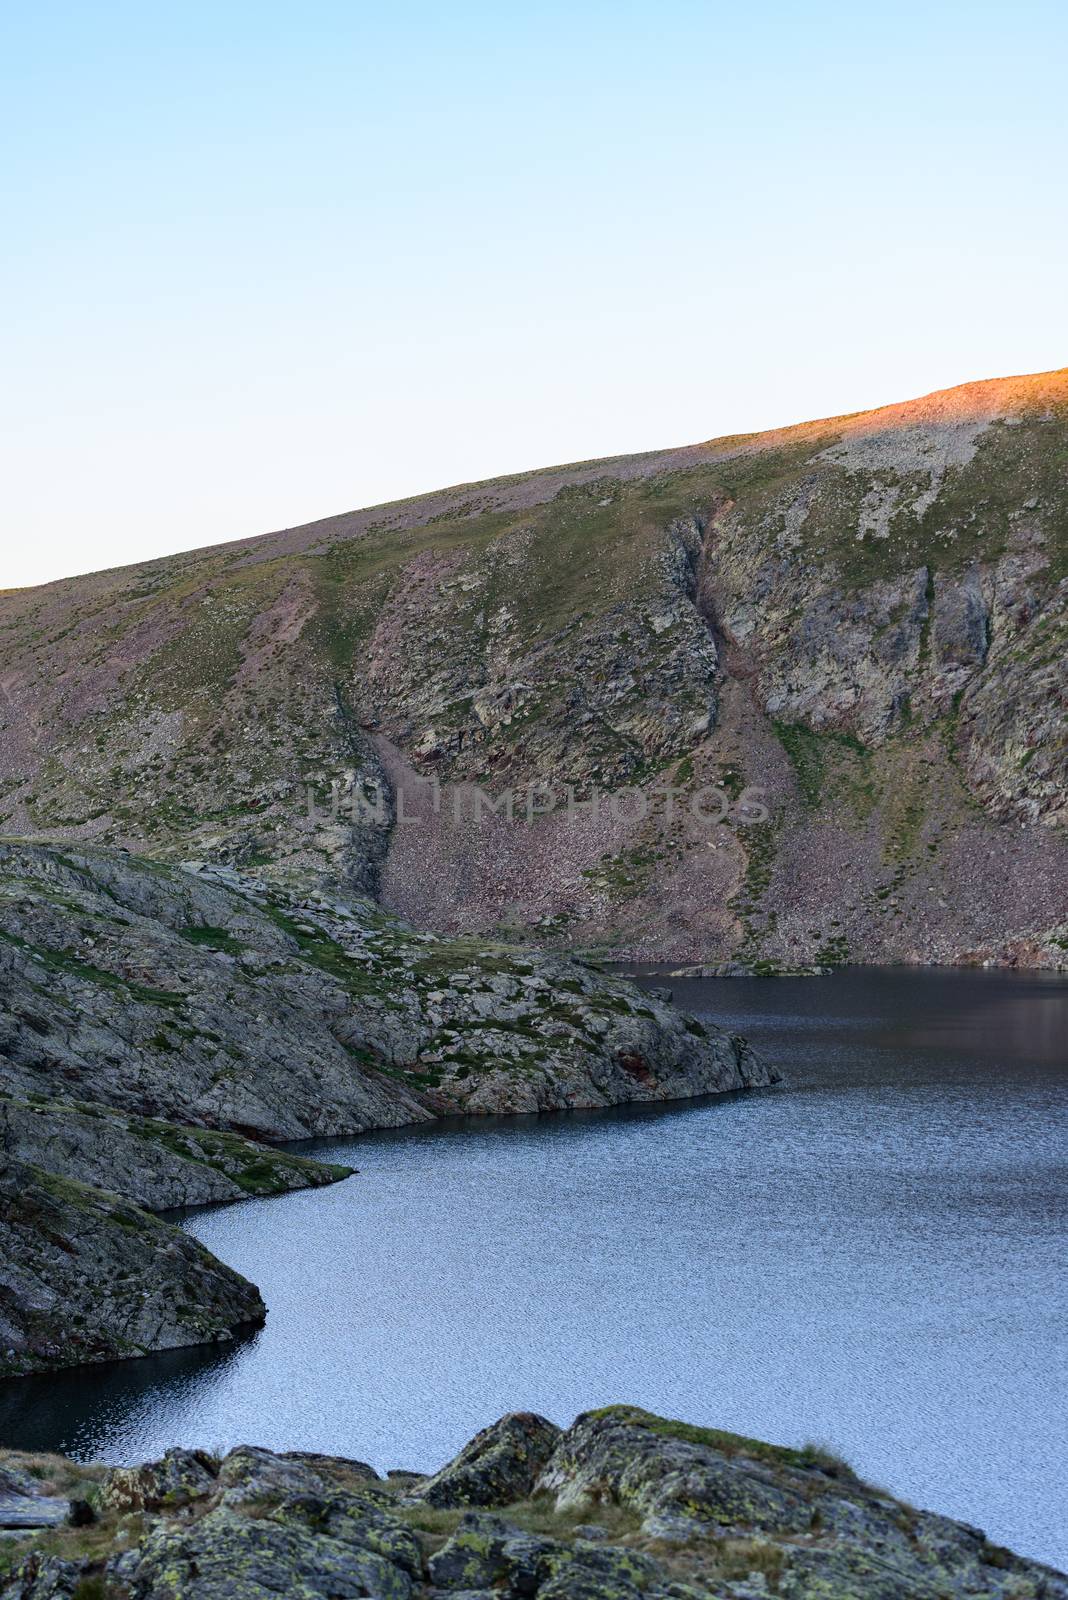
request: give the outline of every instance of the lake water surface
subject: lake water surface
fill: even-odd
[[[434,1468],[484,1424],[509,1409],[533,1408],[564,1424],[579,1410],[616,1400],[785,1443],[822,1442],[902,1498],[968,1520],[1023,1553],[1068,1567],[1065,1464],[1068,1456],[1068,980],[1038,975],[850,969],[821,980],[676,980],[676,1001],[745,1033],[789,1075],[788,1087],[667,1108],[482,1121],[368,1136],[317,1148],[358,1165],[360,1175],[337,1187],[195,1214],[185,1224],[217,1254],[260,1284],[271,1313],[265,1330],[235,1345],[0,1385],[0,1440],[115,1460],[141,1459],[175,1443],[228,1447],[241,1441],[354,1455],[382,1467]]]

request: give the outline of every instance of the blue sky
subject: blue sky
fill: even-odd
[[[722,5],[717,3],[452,5],[43,4],[0,10],[4,451],[0,587],[36,581],[265,530],[454,482],[560,461],[699,439],[879,404],[961,381],[1066,364],[1068,10],[1062,4]]]

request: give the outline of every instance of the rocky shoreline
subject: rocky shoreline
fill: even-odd
[[[267,1315],[257,1290],[151,1212],[273,1194],[348,1178],[350,1171],[272,1149],[272,1142],[339,1136],[451,1115],[529,1112],[668,1100],[766,1086],[777,1078],[738,1037],[675,1010],[661,998],[586,963],[520,946],[420,934],[376,905],[335,885],[298,892],[223,868],[167,866],[111,851],[57,851],[0,842],[0,1376],[10,1376],[222,1339]]]
[[[993,1600],[1067,1600],[1068,1577],[989,1542],[979,1529],[913,1507],[862,1481],[844,1462],[817,1448],[793,1449],[657,1417],[628,1405],[582,1413],[566,1431],[531,1413],[510,1414],[478,1435],[447,1465],[428,1477],[402,1470],[383,1476],[357,1460],[239,1446],[222,1457],[203,1450],[172,1450],[160,1461],[124,1469],[0,1452],[0,1600],[344,1600],[363,1595],[385,1600],[754,1600],[888,1600],[980,1596]]]

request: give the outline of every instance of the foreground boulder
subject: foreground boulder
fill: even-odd
[[[161,1461],[128,1470],[0,1457],[0,1468],[21,1498],[25,1534],[5,1549],[0,1530],[0,1600],[120,1600],[357,1600],[759,1600],[776,1593],[788,1600],[966,1600],[1068,1600],[1068,1577],[989,1544],[977,1529],[906,1506],[866,1484],[833,1458],[673,1422],[626,1406],[583,1414],[565,1434],[528,1413],[513,1414],[478,1436],[447,1468],[414,1486],[409,1473],[382,1480],[364,1463],[242,1446],[221,1459],[203,1452],[172,1451]],[[426,1486],[451,1481],[455,1492],[513,1494],[496,1512],[427,1503]],[[58,1502],[49,1478],[61,1480],[71,1506],[95,1506],[94,1526],[44,1527]],[[537,1480],[531,1481],[531,1459],[552,1448]]]
[[[905,1505],[860,1480],[846,1464],[819,1450],[797,1450],[660,1418],[632,1407],[616,1406],[581,1415],[560,1441],[536,1488],[553,1496],[557,1511],[594,1513],[605,1502],[631,1512],[644,1536],[686,1548],[726,1538],[759,1541],[751,1556],[757,1569],[776,1573],[783,1593],[802,1596],[851,1595],[893,1600],[901,1596],[946,1594],[1068,1596],[1068,1583],[988,1543],[980,1530]]]
[[[97,1506],[101,1511],[157,1511],[197,1499],[211,1492],[218,1474],[218,1461],[202,1450],[170,1449],[161,1460],[129,1468],[117,1468],[109,1471],[98,1491]]]
[[[417,1491],[419,1498],[437,1507],[503,1506],[529,1495],[561,1436],[561,1429],[534,1413],[511,1413],[480,1433],[466,1445],[456,1458],[424,1482]]]
[[[601,1600],[634,1600],[643,1593],[664,1594],[665,1570],[651,1557],[635,1550],[533,1535],[501,1518],[469,1513],[453,1536],[428,1562],[430,1580],[437,1592],[490,1593],[568,1597],[574,1600],[597,1597]]]
[[[230,1339],[238,1328],[260,1324],[267,1313],[256,1287],[216,1260],[198,1241],[114,1195],[21,1163],[0,1159],[0,1377]]]

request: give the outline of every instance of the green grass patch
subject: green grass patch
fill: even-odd
[[[852,802],[858,814],[866,816],[875,805],[877,796],[871,773],[870,750],[854,734],[835,730],[814,730],[802,723],[787,723],[772,719],[772,726],[790,761],[802,800],[806,807],[813,810],[819,807],[831,773],[839,780],[836,784]]]

